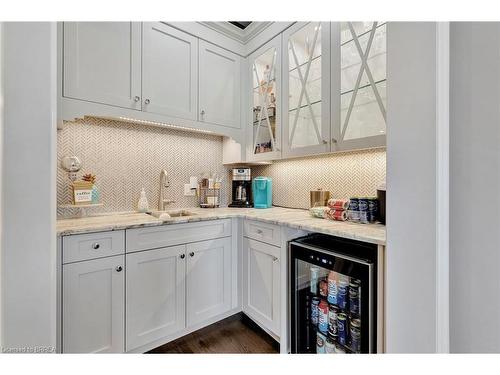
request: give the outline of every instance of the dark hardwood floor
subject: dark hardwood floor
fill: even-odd
[[[230,353],[242,354],[247,353],[279,353],[279,344],[252,321],[243,314],[237,314],[222,321],[216,323],[152,350],[148,353],[162,354],[167,353]]]

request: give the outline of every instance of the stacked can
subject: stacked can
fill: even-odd
[[[352,221],[356,222],[360,220],[359,203],[359,198],[355,197],[351,197],[353,198],[350,198],[348,214],[348,218],[351,222]]]
[[[368,203],[368,198],[359,198],[358,202],[359,216],[359,222],[364,224],[369,223]]]
[[[375,222],[378,218],[378,199],[374,197],[370,197],[369,199],[368,197],[368,221],[371,223]]]

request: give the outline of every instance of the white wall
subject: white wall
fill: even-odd
[[[3,183],[2,172],[3,139],[3,104],[4,100],[3,95],[3,34],[3,22],[0,22],[0,214],[2,211],[2,199],[1,199],[3,191],[2,188]],[[0,217],[0,349],[2,346],[2,304],[2,251],[2,233],[1,214]]]
[[[451,352],[500,352],[500,186],[500,22],[489,23],[452,23],[450,52],[451,60],[451,89],[450,114],[451,118],[450,139],[450,183],[451,187],[450,216],[451,336]]]
[[[3,35],[5,115],[4,120],[3,148],[2,267],[2,320],[3,348],[43,346],[47,347],[56,345],[56,290],[55,185],[56,88],[56,24],[46,23],[4,23]]]
[[[443,280],[439,258],[438,214],[442,220],[447,220],[447,212],[440,212],[435,208],[438,201],[436,197],[440,189],[441,178],[438,172],[448,167],[439,163],[440,152],[439,114],[437,102],[440,77],[437,73],[439,29],[436,23],[418,23],[407,22],[388,24],[387,93],[388,100],[387,137],[387,221],[386,352],[427,352],[446,351],[447,336],[447,308],[446,258],[444,267],[444,286],[437,282]],[[441,307],[445,309],[444,322],[438,319]]]

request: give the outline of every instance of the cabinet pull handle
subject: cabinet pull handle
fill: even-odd
[[[123,266],[118,266],[115,268],[116,272],[121,272],[123,268],[121,267]]]
[[[193,257],[195,253],[193,252],[191,252],[189,253],[190,257]]]
[[[149,105],[151,101],[149,100],[151,99],[147,99],[143,102],[147,105],[148,103]]]
[[[182,259],[186,258],[185,257],[185,254],[181,254],[180,257]]]
[[[323,145],[324,144],[328,144],[328,141],[326,140],[322,140]]]
[[[135,102],[139,102],[140,101],[140,97],[139,96],[135,96],[134,99]]]
[[[205,115],[205,110],[201,110],[200,114],[203,116]]]
[[[264,232],[260,229],[257,229],[256,232],[257,234],[261,234]]]
[[[334,138],[332,138],[331,141],[333,143],[337,143],[337,140]]]
[[[92,246],[92,248],[96,250],[99,249],[100,245],[99,243],[93,243]]]
[[[277,257],[273,257],[273,262],[275,262],[279,259]]]

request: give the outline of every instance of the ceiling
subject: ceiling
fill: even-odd
[[[227,21],[231,24],[243,30],[244,30],[253,22],[251,21]]]

